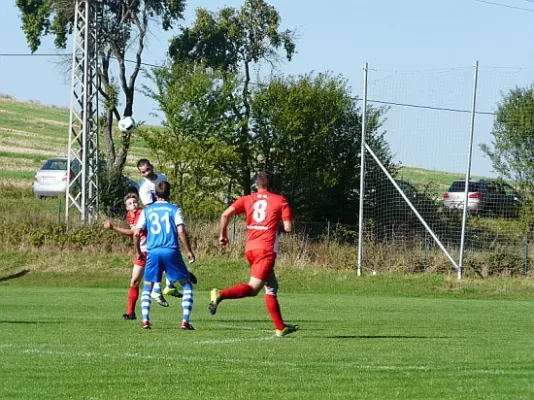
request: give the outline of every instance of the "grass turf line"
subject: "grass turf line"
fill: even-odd
[[[120,318],[126,303],[126,289],[25,287],[4,285],[0,291],[0,346],[0,398],[55,398],[59,394],[67,398],[159,398],[179,395],[183,398],[240,399],[304,398],[309,399],[405,399],[410,398],[475,399],[532,398],[534,394],[533,342],[530,336],[532,301],[502,301],[360,296],[332,294],[281,294],[280,299],[287,323],[300,323],[301,331],[282,339],[272,339],[272,327],[260,297],[222,303],[216,317],[207,312],[208,292],[196,292],[192,321],[197,331],[185,332],[179,331],[180,302],[173,298],[169,309],[153,306],[152,331],[142,331],[138,321],[124,321]]]

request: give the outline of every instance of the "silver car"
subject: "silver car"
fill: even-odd
[[[482,214],[485,210],[488,191],[486,184],[484,180],[470,180],[468,188],[467,201],[467,209],[469,213],[473,215],[478,214]],[[449,209],[463,209],[465,201],[465,181],[454,181],[451,185],[448,190],[443,196],[443,206]]]
[[[66,192],[69,175],[71,179],[80,169],[79,163],[75,160],[71,163],[71,171],[67,172],[68,158],[54,158],[46,161],[36,174],[34,178],[33,187],[33,191],[37,198],[50,197],[55,197],[59,195],[64,195]]]

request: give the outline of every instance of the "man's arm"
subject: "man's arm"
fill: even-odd
[[[105,221],[104,222],[103,227],[106,229],[112,229],[117,232],[121,233],[125,235],[131,236],[135,233],[134,232],[132,228],[124,228],[114,225],[111,221],[107,220]]]
[[[141,249],[140,244],[140,235],[141,229],[138,227],[134,227],[133,237],[134,247],[135,245],[136,254],[137,258],[141,260],[144,259],[144,255]]]
[[[288,221],[282,221],[279,226],[278,229],[278,233],[290,233],[292,230],[292,221],[290,220],[286,220]]]
[[[177,228],[178,234],[181,241],[184,247],[184,249],[188,257],[190,263],[194,263],[196,259],[195,254],[192,252],[189,239],[186,231],[184,225],[179,225]]]
[[[219,244],[225,246],[226,245],[230,242],[229,241],[227,234],[227,230],[230,220],[231,217],[236,214],[236,209],[232,206],[230,206],[221,214],[220,221],[220,222]]]

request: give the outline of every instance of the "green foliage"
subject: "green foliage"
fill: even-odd
[[[131,116],[133,112],[134,94],[136,80],[141,69],[142,55],[146,45],[146,39],[150,26],[159,23],[164,30],[169,30],[182,16],[186,0],[133,0],[126,1],[82,2],[83,7],[89,2],[90,9],[88,18],[92,19],[97,12],[101,12],[101,19],[96,26],[96,35],[99,41],[97,48],[99,60],[98,78],[101,84],[99,94],[103,100],[105,112],[103,133],[109,170],[115,175],[121,174],[128,154],[132,132],[123,132],[117,146],[113,138],[114,122],[122,115]],[[78,2],[71,0],[17,0],[17,5],[20,11],[26,38],[32,52],[37,51],[42,36],[54,35],[56,47],[62,48],[66,46],[68,35],[74,31],[75,8]],[[133,49],[137,55],[129,77],[126,72],[125,55]],[[125,98],[123,112],[118,111],[118,85],[122,90]],[[118,80],[113,75],[111,65],[115,60],[118,64]],[[91,22],[85,21],[91,26]]]
[[[241,85],[228,95],[231,107],[227,115],[234,120],[234,130],[224,137],[225,145],[233,147],[239,162],[236,168],[230,169],[233,179],[241,185],[242,191],[246,194],[250,193],[251,181],[251,170],[254,158],[252,150],[253,138],[250,133],[252,92],[250,88],[251,78],[251,69],[253,64],[266,61],[273,65],[277,64],[279,56],[278,50],[282,49],[289,61],[296,50],[291,31],[280,31],[281,18],[276,9],[263,0],[247,0],[240,9],[225,7],[214,13],[202,8],[197,9],[195,21],[191,27],[182,28],[182,32],[171,41],[169,53],[175,64],[181,64],[188,60],[223,72],[223,80],[235,80],[235,75],[240,74],[243,78]]]
[[[256,168],[273,171],[279,179],[279,190],[286,195],[294,208],[297,218],[314,221],[329,220],[355,224],[358,219],[358,191],[360,177],[361,112],[345,79],[331,74],[309,74],[297,77],[277,78],[257,89],[252,103],[253,117],[253,133],[255,138]],[[371,108],[368,112],[368,142],[389,169],[393,171],[388,147],[379,131],[381,119],[385,110]],[[373,182],[366,188],[369,196],[376,190],[377,182]],[[369,163],[369,176],[377,176],[371,172],[378,168],[375,163]]]
[[[225,138],[233,128],[233,119],[227,116],[230,112],[229,95],[236,86],[235,80],[221,78],[221,73],[197,64],[186,63],[169,68],[156,69],[150,77],[155,85],[155,89],[144,86],[145,94],[157,101],[159,108],[165,113],[166,119],[163,129],[143,129],[139,131],[157,157],[160,170],[166,174],[172,185],[172,197],[187,211],[188,215],[202,215],[207,216],[217,214],[224,205],[227,184],[231,181],[237,162],[233,147],[226,144]]]
[[[16,0],[16,4],[21,13],[22,23],[22,28],[25,34],[32,53],[38,49],[41,43],[41,37],[47,35],[54,35],[57,48],[65,48],[68,34],[73,31],[75,1],[71,0]],[[181,19],[186,3],[182,0],[134,0],[127,2],[105,2],[105,19],[102,25],[100,34],[107,40],[125,39],[130,36],[130,30],[138,24],[139,20],[136,15],[140,13],[152,18],[157,16],[161,18],[161,24],[164,30],[171,29],[176,20]]]
[[[491,146],[485,144],[481,145],[482,151],[488,155],[492,162],[493,168],[503,176],[521,184],[527,183],[532,185],[534,181],[534,87],[516,88],[503,95],[502,101],[498,106],[491,135],[495,138]]]
[[[278,61],[277,50],[283,48],[288,60],[291,60],[295,50],[292,31],[288,30],[283,31],[279,30],[281,19],[278,11],[264,0],[246,0],[243,6],[239,9],[225,7],[214,13],[202,8],[196,9],[196,19],[192,26],[180,28],[182,32],[171,41],[169,52],[177,64],[190,59],[203,62],[214,68],[229,72],[241,72],[244,65],[247,70],[248,64],[264,61],[274,62]]]

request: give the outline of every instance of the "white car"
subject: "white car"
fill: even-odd
[[[68,174],[67,173],[67,168],[68,158],[54,158],[46,161],[35,175],[33,185],[33,191],[36,197],[40,199],[46,197],[55,197],[66,194]],[[139,184],[132,179],[125,176],[122,176],[125,191],[139,192]],[[77,160],[73,160],[71,165],[70,178],[71,179],[80,171],[80,165]]]
[[[46,160],[42,167],[37,172],[34,177],[33,188],[34,193],[37,198],[50,197],[55,197],[65,194],[67,189],[67,181],[69,177],[72,179],[74,175],[80,171],[80,165],[75,159],[71,165],[71,171],[67,171],[68,162],[68,158],[54,158]]]

